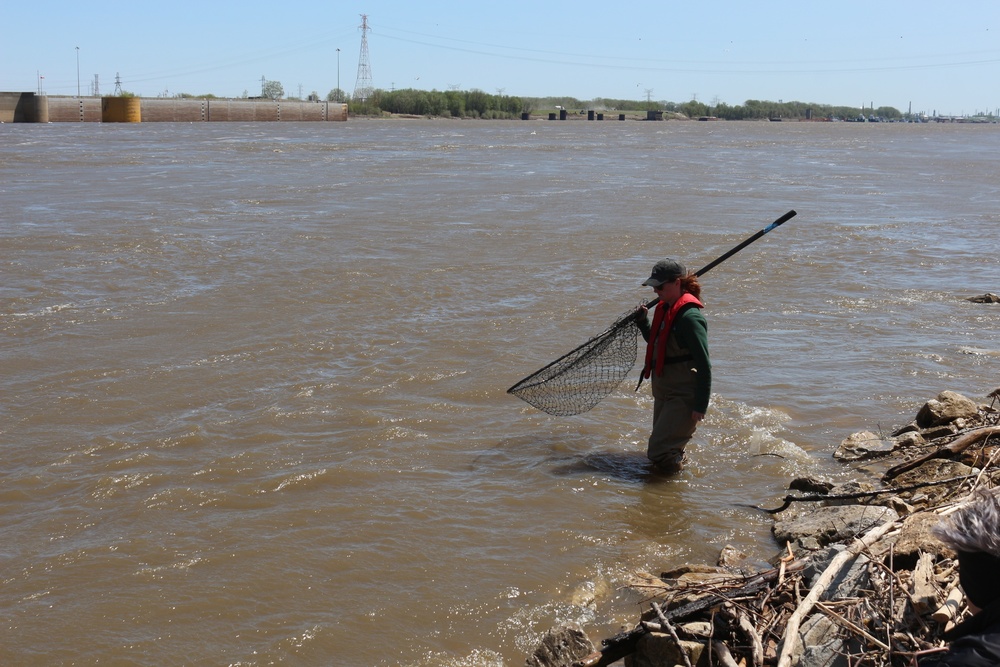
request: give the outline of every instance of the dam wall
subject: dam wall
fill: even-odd
[[[44,96],[33,93],[0,92],[0,123],[93,122],[268,122],[347,121],[348,107],[345,103],[254,99],[146,98]]]

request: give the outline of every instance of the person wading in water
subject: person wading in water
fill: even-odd
[[[701,288],[696,275],[690,272],[678,261],[668,258],[655,263],[649,278],[641,284],[652,287],[659,299],[650,325],[646,306],[641,306],[636,316],[636,321],[647,344],[644,365],[640,380],[650,378],[654,402],[652,431],[649,437],[647,455],[657,471],[669,474],[679,472],[686,461],[685,448],[708,409],[711,389],[711,367],[707,338],[707,322],[702,311],[704,307],[700,300]]]

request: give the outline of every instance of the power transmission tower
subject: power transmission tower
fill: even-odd
[[[114,93],[115,96],[121,96],[123,93],[121,86],[120,74],[116,72],[115,86]]]
[[[353,100],[364,102],[373,94],[373,86],[367,39],[367,33],[370,29],[367,24],[367,15],[362,13],[362,24],[360,28],[362,31],[362,37],[357,76],[356,84],[353,95]]]

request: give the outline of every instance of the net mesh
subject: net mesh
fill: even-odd
[[[518,382],[506,392],[553,416],[577,415],[590,410],[617,388],[626,377],[636,362],[639,329],[635,321],[636,310],[632,310],[622,316],[603,332],[555,361]]]

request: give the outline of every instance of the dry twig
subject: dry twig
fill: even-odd
[[[897,521],[889,521],[871,530],[864,536],[855,540],[847,549],[836,556],[820,577],[816,580],[809,593],[789,619],[785,629],[785,643],[778,661],[778,667],[790,667],[793,652],[799,643],[799,628],[802,621],[829,586],[845,564],[863,550],[868,548],[896,525]]]
[[[653,602],[652,606],[658,617],[661,623],[662,627],[666,629],[676,644],[686,667],[692,667],[689,657],[680,642],[680,639],[673,626],[665,615],[660,607],[657,603]]]

